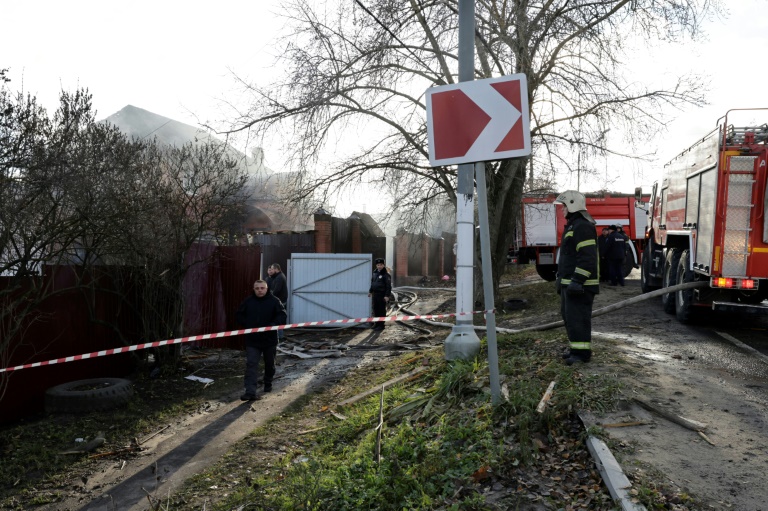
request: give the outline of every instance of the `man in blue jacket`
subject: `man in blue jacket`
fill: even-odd
[[[570,351],[563,356],[567,365],[589,362],[592,354],[591,343],[591,327],[592,307],[595,295],[599,293],[599,259],[595,221],[586,209],[586,201],[584,195],[577,191],[570,190],[559,195],[554,202],[563,204],[565,217],[567,221],[561,241],[556,288],[561,297],[561,311],[569,341]]]
[[[240,399],[244,401],[251,401],[257,399],[258,366],[262,356],[264,360],[264,392],[271,392],[275,369],[276,350],[278,343],[277,330],[271,331],[250,333],[245,336],[246,358],[246,368],[244,380],[245,391]],[[256,280],[253,285],[253,294],[244,300],[236,312],[236,321],[245,328],[255,328],[282,325],[286,323],[286,313],[280,300],[268,291],[267,283],[263,280]]]

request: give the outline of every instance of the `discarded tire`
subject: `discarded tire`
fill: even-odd
[[[528,305],[527,300],[523,299],[509,299],[504,302],[504,310],[509,311],[520,310],[526,308]]]
[[[45,408],[47,413],[77,413],[110,410],[127,404],[133,396],[133,388],[130,381],[118,378],[98,378],[94,379],[79,380],[55,386],[46,391],[45,400]]]

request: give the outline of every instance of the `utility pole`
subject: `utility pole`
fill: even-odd
[[[480,352],[480,340],[474,330],[472,313],[474,302],[473,282],[474,262],[474,164],[459,164],[457,176],[457,248],[456,323],[444,343],[446,360],[471,359]],[[475,29],[474,8],[474,0],[459,0],[459,81],[472,81],[474,77],[474,33]]]

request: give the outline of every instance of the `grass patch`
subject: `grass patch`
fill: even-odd
[[[156,378],[138,376],[134,380],[135,394],[128,406],[108,412],[81,414],[57,414],[54,422],[51,417],[43,415],[0,428],[0,509],[17,510],[28,509],[32,506],[59,502],[63,489],[70,490],[74,481],[80,484],[82,479],[92,472],[98,461],[87,456],[93,453],[75,454],[60,454],[65,451],[78,446],[76,439],[88,440],[103,432],[105,442],[99,452],[126,448],[136,437],[140,439],[187,415],[198,413],[216,399],[241,387],[243,378],[217,379],[212,385],[204,386],[179,377],[186,369],[182,366],[175,375],[161,374]]]
[[[172,499],[169,509],[357,510],[450,509],[460,510],[527,509],[532,503],[557,508],[613,510],[611,499],[603,487],[583,443],[585,433],[573,413],[577,408],[608,409],[618,403],[619,384],[609,376],[585,374],[557,362],[562,335],[546,332],[533,335],[506,335],[499,338],[500,377],[509,398],[503,404],[492,406],[484,352],[476,361],[435,362],[415,379],[384,391],[384,425],[379,435],[379,393],[344,408],[342,420],[329,412],[338,402],[413,368],[401,358],[376,373],[350,374],[340,385],[345,392],[329,390],[313,395],[305,407],[275,419],[240,443],[225,460],[192,479]],[[535,411],[543,393],[551,380],[557,381],[556,392],[543,414]],[[379,441],[380,461],[375,455]]]

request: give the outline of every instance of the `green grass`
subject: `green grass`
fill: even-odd
[[[210,509],[316,510],[493,509],[486,504],[485,492],[494,482],[513,489],[520,470],[540,479],[540,470],[555,474],[564,463],[561,452],[555,456],[559,461],[550,465],[549,449],[569,449],[583,467],[589,461],[583,442],[585,433],[574,420],[573,411],[580,408],[608,409],[618,403],[619,385],[609,377],[582,374],[556,360],[563,333],[543,333],[535,335],[507,335],[499,338],[500,373],[509,399],[497,406],[492,406],[485,355],[471,362],[437,362],[417,379],[384,391],[385,421],[381,436],[381,461],[375,459],[380,394],[371,396],[343,410],[345,421],[317,411],[349,396],[318,393],[305,406],[270,422],[240,443],[226,460],[194,478],[173,497],[169,509]],[[357,391],[372,387],[410,368],[400,359],[371,381],[371,375],[349,376],[340,386]],[[601,489],[593,471],[582,470],[593,483],[590,509],[613,509],[609,496]],[[536,413],[536,407],[551,380],[557,381],[555,394],[544,414]],[[511,491],[505,501],[503,509],[514,509],[527,501],[524,492]],[[547,495],[540,500],[554,506],[566,506],[574,499]],[[301,432],[313,427],[326,428],[302,436]],[[274,444],[279,430],[283,449]],[[223,491],[210,492],[211,486]]]

